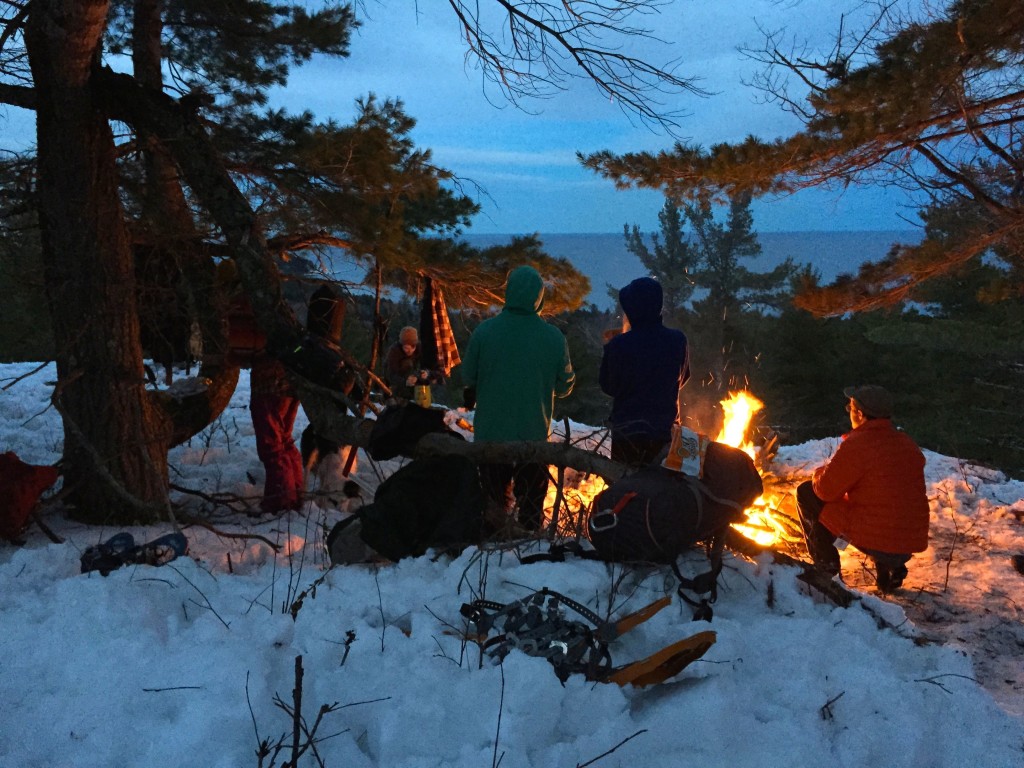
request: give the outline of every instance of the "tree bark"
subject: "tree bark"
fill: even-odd
[[[145,506],[159,507],[166,501],[166,454],[157,446],[169,436],[169,423],[151,408],[145,389],[136,305],[132,254],[119,195],[113,136],[105,114],[93,97],[93,77],[108,10],[105,0],[42,0],[33,4],[26,31],[26,44],[36,90],[39,209],[48,296],[54,327],[59,385],[55,393],[65,423],[64,480],[76,512],[91,519],[123,520],[138,517],[138,505],[131,504],[110,484],[111,477]]]

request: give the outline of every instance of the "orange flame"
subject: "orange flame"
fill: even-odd
[[[747,436],[752,419],[764,406],[763,402],[747,391],[732,392],[720,403],[724,414],[723,426],[714,441],[741,449],[757,462],[759,450]],[[571,535],[570,527],[585,518],[587,511],[594,498],[608,486],[603,479],[595,475],[585,475],[567,467],[563,491],[564,506],[559,519],[559,528]],[[747,521],[732,525],[736,530],[762,546],[769,546],[784,538],[786,530],[773,514],[782,500],[772,496],[768,499],[761,495],[746,511]],[[553,482],[549,487],[544,504],[546,524],[550,523],[553,516],[557,490]],[[549,469],[553,477],[557,474],[557,467],[551,465]]]
[[[572,530],[577,524],[581,525],[594,498],[609,486],[604,479],[596,475],[584,474],[566,467],[563,488],[563,501],[562,510],[559,515],[559,530],[571,536],[576,532]],[[544,503],[545,526],[550,524],[553,518],[557,492],[556,483],[550,483]],[[549,471],[553,477],[557,477],[558,467],[551,465]]]
[[[747,436],[751,420],[763,407],[763,402],[747,391],[731,392],[726,399],[721,401],[724,417],[724,422],[716,441],[742,450],[757,462],[757,449]],[[773,518],[773,512],[777,507],[777,500],[761,496],[746,510],[747,522],[734,524],[733,528],[762,546],[769,546],[777,542],[785,529]]]
[[[723,425],[715,441],[740,449],[747,453],[751,458],[756,459],[756,449],[751,441],[747,438],[747,434],[751,420],[763,407],[763,402],[746,391],[731,392],[728,397],[720,403],[723,410],[724,418]]]

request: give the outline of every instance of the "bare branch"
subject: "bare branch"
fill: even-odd
[[[617,41],[658,40],[649,29],[633,26],[628,22],[636,15],[656,13],[662,2],[658,0],[596,0],[586,3],[498,0],[486,5],[468,0],[448,0],[459,22],[467,49],[467,57],[476,57],[486,79],[495,84],[508,100],[515,104],[525,97],[545,97],[564,89],[568,79],[581,73],[603,93],[643,121],[669,127],[675,126],[677,114],[663,111],[659,96],[683,92],[707,95],[692,79],[679,76],[672,69],[655,66],[640,58],[622,52]]]

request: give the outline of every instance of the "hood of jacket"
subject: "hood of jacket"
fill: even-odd
[[[649,277],[642,277],[633,281],[619,291],[619,302],[632,327],[640,328],[660,323],[663,305],[663,292],[660,283]]]
[[[520,266],[513,270],[508,277],[505,293],[505,309],[518,314],[537,314],[543,306],[544,288],[543,280],[537,270],[529,266]]]

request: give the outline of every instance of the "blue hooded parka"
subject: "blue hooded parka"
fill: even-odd
[[[611,421],[613,434],[670,441],[672,425],[678,420],[678,392],[690,377],[688,342],[682,331],[666,328],[662,321],[663,295],[661,284],[648,276],[633,281],[619,291],[620,304],[630,324],[630,330],[611,339],[605,346],[598,380],[602,390],[613,398]]]

